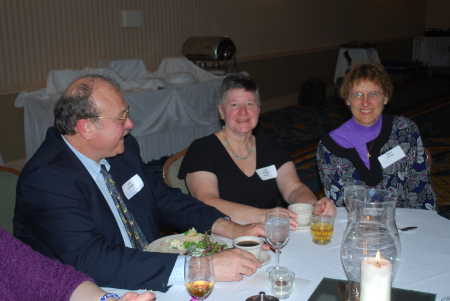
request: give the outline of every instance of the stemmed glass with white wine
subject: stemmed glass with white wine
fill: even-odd
[[[290,218],[288,212],[279,209],[275,209],[267,212],[265,218],[265,228],[266,238],[270,245],[274,247],[276,251],[276,267],[270,267],[266,270],[268,274],[275,269],[287,269],[284,267],[279,266],[279,259],[280,249],[286,244],[289,239],[290,229]]]
[[[192,255],[190,256],[186,256],[185,261],[184,273],[184,277],[185,285],[190,295],[196,298],[200,301],[205,299],[211,292],[215,283],[215,279],[213,259],[213,255]]]

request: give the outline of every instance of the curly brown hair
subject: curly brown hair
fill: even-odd
[[[339,91],[340,97],[345,100],[348,99],[351,89],[362,81],[369,81],[379,86],[383,91],[384,96],[390,99],[392,95],[393,91],[393,85],[392,80],[390,76],[387,72],[383,65],[379,64],[371,63],[362,63],[354,66],[345,76]]]

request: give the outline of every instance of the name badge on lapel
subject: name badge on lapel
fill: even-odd
[[[266,180],[272,179],[277,177],[277,171],[274,164],[273,165],[258,169],[257,168],[256,172],[261,179],[261,180],[265,181]]]
[[[378,159],[381,164],[383,168],[385,168],[399,160],[405,157],[405,154],[401,147],[398,145],[384,154],[378,157]]]
[[[145,186],[142,180],[139,176],[138,173],[131,178],[126,183],[122,185],[122,189],[127,199],[130,199]]]

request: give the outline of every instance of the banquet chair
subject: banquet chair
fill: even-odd
[[[169,158],[163,165],[163,175],[164,181],[168,186],[181,189],[182,193],[189,194],[189,192],[184,179],[178,179],[177,175],[183,159],[186,153],[188,148],[183,149],[183,150]]]
[[[427,158],[427,165],[430,170],[431,173],[432,157],[431,152],[425,147],[424,146],[424,150],[426,154]]]
[[[20,172],[15,169],[3,166],[0,166],[0,226],[7,231],[13,235],[13,220],[15,203],[16,195],[16,190],[17,182]]]

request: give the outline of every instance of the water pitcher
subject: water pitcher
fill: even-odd
[[[395,220],[396,195],[390,191],[375,189],[365,189],[365,198],[352,200],[350,215],[341,247],[341,257],[343,268],[350,283],[355,282],[359,283],[361,274],[361,261],[366,257],[375,257],[379,249],[382,258],[389,260],[392,264],[393,278],[399,266],[401,248],[399,236]]]

